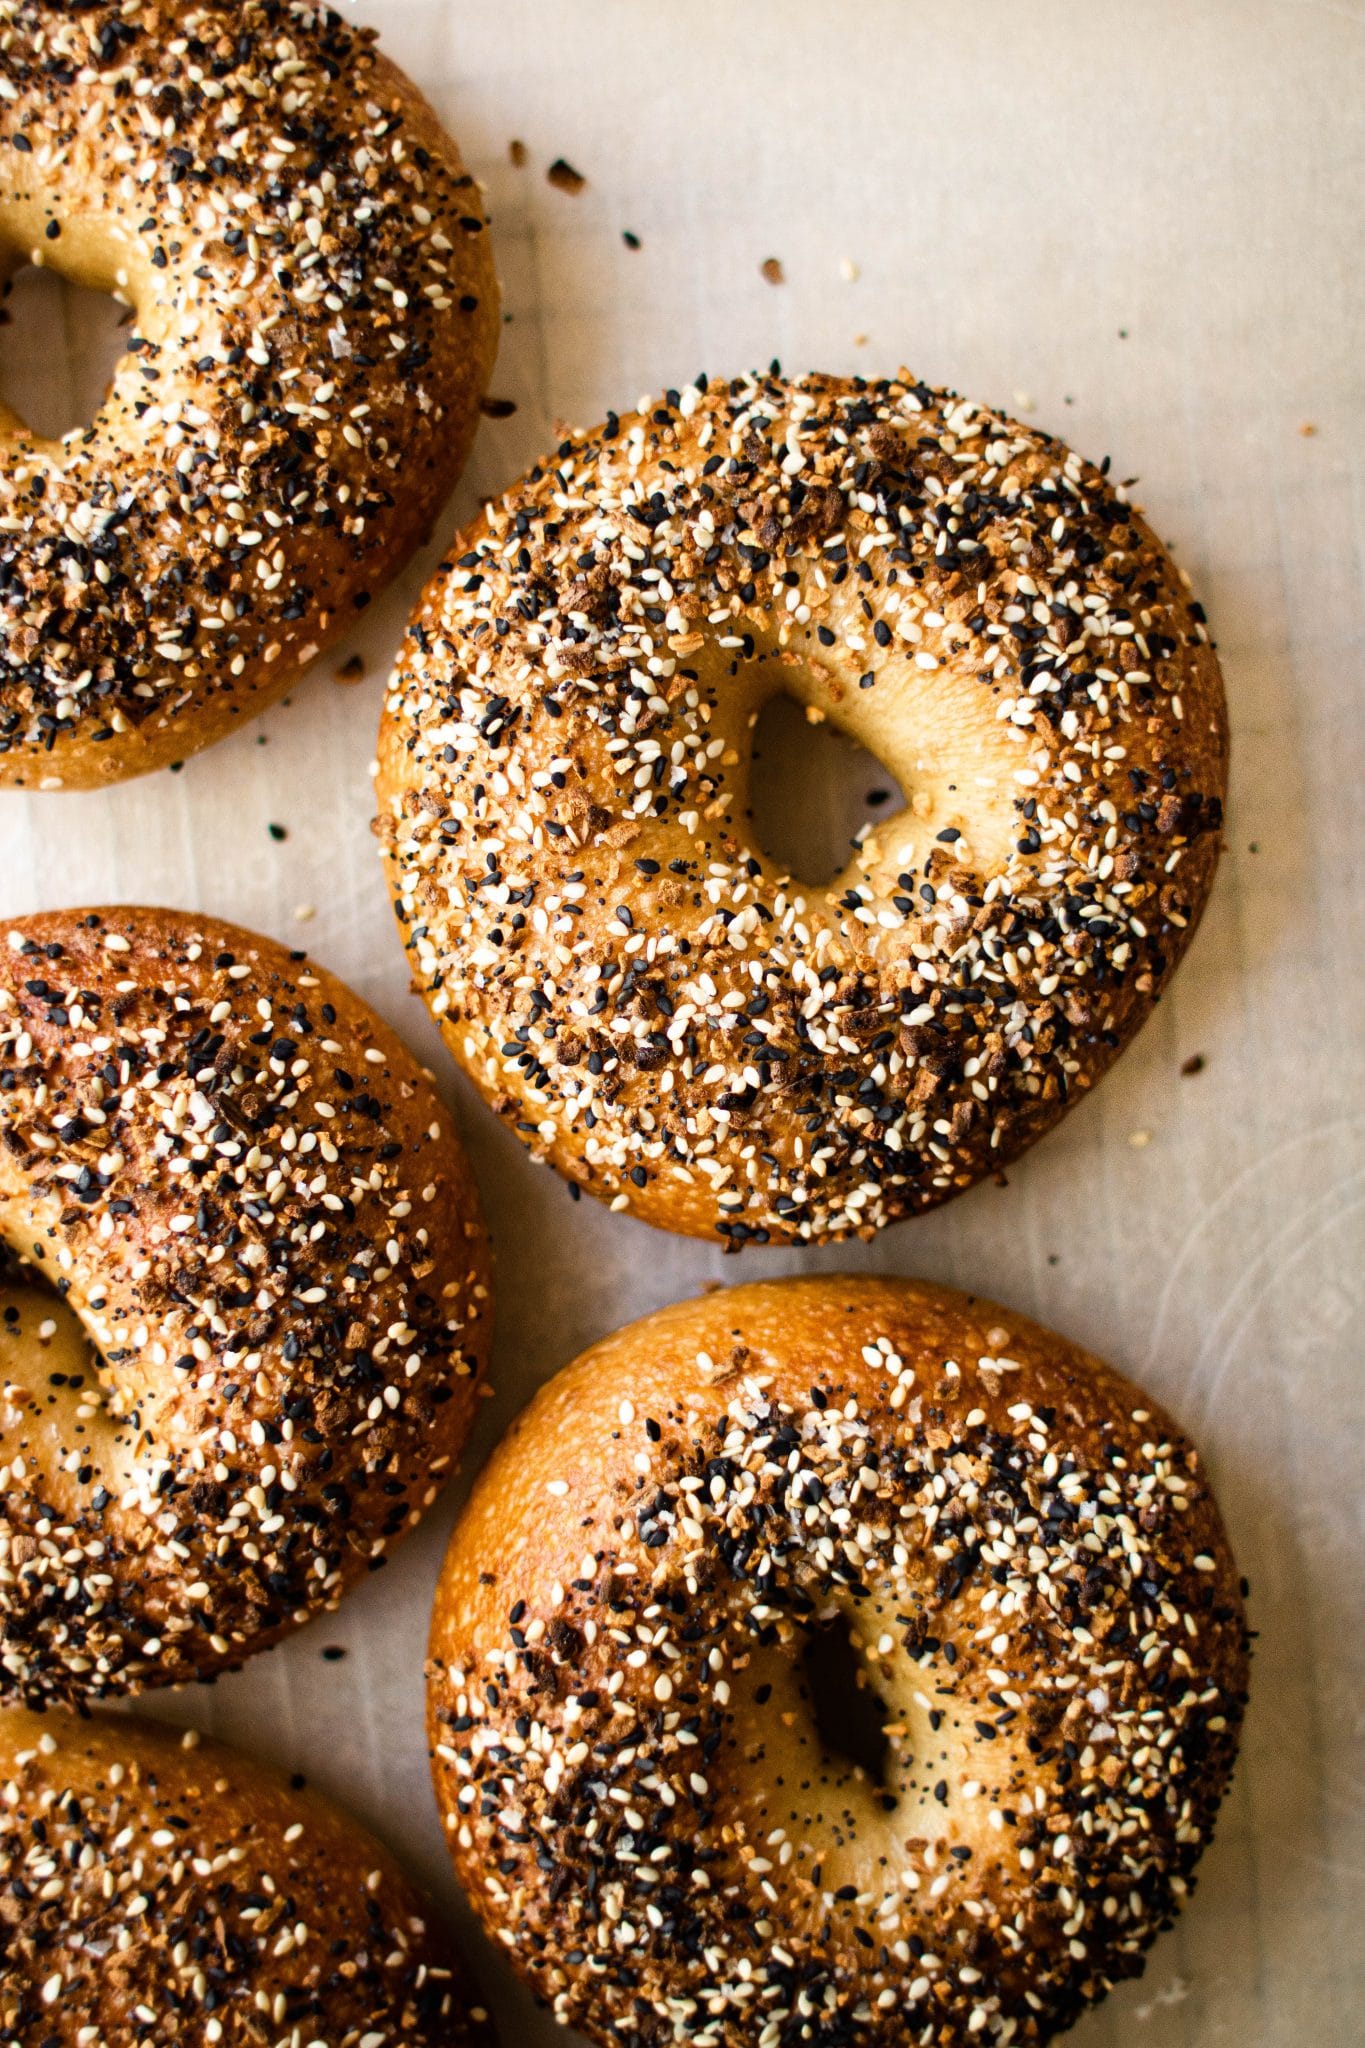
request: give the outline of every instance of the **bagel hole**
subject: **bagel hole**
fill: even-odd
[[[100,1359],[79,1318],[39,1264],[26,1262],[0,1240],[0,1463],[4,1460],[8,1428],[14,1421],[14,1396],[18,1390],[20,1426],[31,1420],[35,1404],[101,1403]]]
[[[118,363],[127,350],[134,311],[108,293],[74,283],[51,269],[23,265],[0,287],[0,392],[6,405],[36,436],[53,441],[90,424],[105,402]]]
[[[56,1284],[39,1258],[28,1259],[4,1240],[0,1238],[0,1292],[12,1297],[23,1296],[27,1298],[27,1307],[43,1322],[49,1321],[61,1330],[86,1341],[80,1319],[67,1301],[64,1290]]]
[[[783,692],[766,701],[754,727],[748,813],[753,840],[768,861],[810,889],[825,888],[841,873],[868,832],[905,806],[904,793],[885,765],[859,743],[827,721],[811,722],[804,706]]]
[[[822,1751],[844,1769],[854,1768],[878,1788],[887,1785],[890,1763],[890,1742],[885,1732],[888,1710],[871,1681],[853,1640],[849,1623],[841,1616],[813,1628],[805,1640],[800,1659],[800,1675]]]
[[[56,1284],[39,1258],[28,1259],[6,1241],[0,1238],[0,1290],[13,1295],[22,1294],[27,1296],[34,1311],[72,1334],[82,1331],[80,1320],[68,1302],[63,1288]]]

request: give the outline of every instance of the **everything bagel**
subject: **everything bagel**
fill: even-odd
[[[1126,1974],[1187,1894],[1235,1755],[1246,1677],[1246,1636],[1237,1574],[1197,1454],[1155,1404],[1094,1358],[1005,1309],[911,1282],[844,1277],[741,1287],[666,1309],[600,1342],[543,1389],[493,1455],[452,1538],[433,1613],[428,1709],[435,1781],[456,1868],[483,1922],[562,2020],[598,2041],[695,2048],[947,2048],[1045,2042]],[[838,1630],[885,1722],[877,1768],[851,1762],[813,1714],[804,1659],[827,1630]],[[855,1719],[851,1676],[837,1704],[836,1732]]]
[[[0,0],[0,281],[28,260],[127,301],[137,321],[100,412],[88,427],[48,441],[0,406],[0,786],[85,788],[160,767],[206,745],[286,690],[323,647],[347,629],[422,539],[467,452],[497,341],[497,296],[480,193],[422,95],[374,48],[373,35],[304,0],[103,0],[73,8],[56,0]]]
[[[1158,540],[1103,473],[1049,437],[920,383],[770,376],[693,386],[563,444],[462,534],[420,605],[386,703],[381,736],[380,829],[411,970],[457,1058],[532,1150],[593,1193],[658,1225],[744,1244],[860,1235],[958,1192],[1032,1143],[1102,1074],[1145,1018],[1196,925],[1216,864],[1226,768],[1224,695],[1201,612]],[[768,862],[746,824],[752,730],[764,701],[781,690],[860,741],[893,770],[909,801],[828,889],[808,888]]]
[[[144,2048],[148,2042],[222,2043],[222,2048],[321,2048],[489,2048],[493,2038],[450,1945],[431,1921],[430,1909],[387,1852],[334,1806],[220,1745],[122,1716],[91,1720],[11,1709],[0,1713],[0,1964],[0,2043],[53,2048]]]
[[[426,1075],[382,1022],[337,980],[271,941],[218,922],[172,911],[109,910],[39,915],[0,925],[0,1243],[19,1264],[0,1283],[0,1696],[78,1700],[205,1676],[272,1642],[377,1566],[448,1478],[471,1422],[490,1323],[487,1253],[476,1192],[455,1132]]]

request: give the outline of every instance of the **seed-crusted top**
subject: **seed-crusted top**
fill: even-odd
[[[1145,1016],[1198,919],[1216,859],[1227,746],[1221,684],[1201,612],[1157,540],[1106,475],[1049,437],[921,383],[767,376],[695,385],[562,444],[466,532],[427,590],[390,691],[381,739],[381,830],[413,971],[458,1058],[531,1147],[592,1191],[661,1225],[741,1242],[809,1241],[861,1233],[953,1194],[1030,1143],[1102,1072]],[[782,690],[880,754],[909,798],[827,891],[776,870],[745,823],[752,727],[764,699]]]
[[[11,1709],[0,1714],[0,2039],[9,2048],[129,2048],[192,2042],[235,2048],[489,2048],[493,2037],[450,1945],[389,1853],[329,1803],[219,1745],[126,1718],[86,1721]]]
[[[432,111],[362,29],[302,0],[100,0],[76,8],[49,0],[0,0],[0,270],[30,260],[127,299],[137,318],[104,406],[89,427],[48,442],[0,410],[0,784],[87,786],[162,765],[222,735],[237,717],[283,691],[324,644],[346,628],[420,540],[462,462],[496,346],[497,304],[482,198]]]
[[[435,1780],[457,1869],[485,1923],[563,2019],[598,2040],[710,2048],[947,2048],[1044,2042],[1125,1975],[1186,1896],[1234,1757],[1247,1668],[1239,1581],[1196,1453],[1154,1403],[1087,1354],[1003,1309],[912,1283],[843,1278],[744,1287],[666,1310],[600,1343],[543,1390],[493,1458],[452,1541],[436,1603],[428,1704]],[[860,1681],[881,1704],[885,1757],[856,1764],[841,1751],[858,1699],[847,1672],[826,1728],[812,1711],[812,1638],[845,1634]]]
[[[23,1285],[0,1290],[0,1694],[79,1699],[174,1682],[234,1664],[335,1598],[418,1519],[450,1472],[469,1427],[489,1334],[487,1250],[474,1186],[446,1110],[400,1041],[349,991],[302,956],[237,928],[171,911],[108,910],[35,916],[0,928],[0,1242],[68,1305]],[[72,1348],[67,1310],[74,1310],[97,1356]]]

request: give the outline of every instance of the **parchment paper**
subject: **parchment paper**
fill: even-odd
[[[1168,999],[1104,1087],[1008,1176],[863,1248],[731,1258],[570,1200],[458,1083],[406,979],[370,835],[369,769],[383,672],[423,573],[420,563],[365,618],[361,684],[333,680],[347,648],[261,722],[183,769],[97,796],[0,796],[0,914],[120,898],[194,906],[306,944],[393,1019],[456,1098],[481,1177],[500,1259],[496,1378],[467,1472],[541,1379],[598,1333],[708,1280],[844,1267],[917,1273],[988,1292],[1074,1336],[1146,1381],[1203,1443],[1252,1592],[1259,1647],[1243,1760],[1194,1904],[1147,1970],[1076,2031],[1077,2048],[1330,2048],[1363,2040],[1361,1758],[1362,1104],[1361,277],[1365,10],[1298,0],[1003,5],[1003,0],[672,0],[369,0],[360,9],[434,100],[491,192],[508,319],[493,389],[519,410],[488,423],[440,535],[545,448],[557,419],[584,424],[665,384],[756,363],[915,372],[1017,410],[1113,462],[1192,574],[1222,648],[1234,725],[1234,787],[1224,863],[1204,928]],[[458,1911],[429,1792],[421,1719],[421,1668],[430,1591],[456,1499],[449,1496],[386,1570],[330,1616],[219,1685],[153,1703],[307,1774],[342,1796]],[[47,404],[95,403],[99,367],[74,308],[53,292],[0,336],[7,377]],[[562,2040],[486,1945],[472,1957],[514,2048]],[[545,181],[560,156],[588,179],[575,197]]]

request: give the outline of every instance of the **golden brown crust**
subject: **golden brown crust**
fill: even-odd
[[[0,1291],[0,1694],[83,1698],[171,1683],[233,1665],[335,1599],[417,1521],[451,1471],[471,1424],[490,1328],[488,1257],[476,1190],[454,1128],[428,1077],[385,1024],[335,978],[267,938],[185,912],[118,909],[44,914],[0,925],[0,1244],[66,1298],[100,1357],[85,1368],[51,1370],[62,1311],[49,1294]]]
[[[1106,477],[1049,437],[920,384],[773,376],[693,387],[563,444],[462,535],[425,594],[388,698],[381,736],[381,834],[413,974],[457,1058],[532,1149],[592,1192],[658,1225],[742,1244],[860,1235],[957,1192],[1031,1143],[1108,1065],[1145,1017],[1196,924],[1216,863],[1227,754],[1222,686],[1200,612],[1161,545]],[[860,739],[897,774],[909,807],[871,836],[827,893],[776,871],[745,828],[752,727],[764,699],[780,689]]]
[[[324,2042],[333,2048],[489,2048],[493,2032],[448,1939],[390,1853],[330,1802],[220,1745],[125,1717],[91,1720],[12,1709],[0,1712],[0,2040],[17,2048],[118,2048],[191,2041],[241,2048]]]
[[[481,195],[428,104],[361,31],[325,7],[263,0],[103,0],[76,9],[47,0],[2,0],[0,21],[0,272],[29,259],[129,299],[138,322],[105,404],[89,428],[46,442],[0,408],[0,786],[86,788],[162,766],[208,744],[287,689],[323,646],[345,631],[420,542],[465,459],[498,340],[497,294]]]
[[[672,1307],[606,1338],[544,1388],[493,1455],[453,1536],[435,1604],[428,1687],[434,1777],[456,1867],[484,1923],[561,2017],[596,2039],[750,2048],[757,2039],[877,2048],[1043,2042],[1125,1975],[1186,1894],[1233,1762],[1247,1673],[1239,1579],[1197,1454],[1158,1407],[1102,1363],[1007,1309],[922,1284],[870,1278],[810,1278],[738,1288]],[[826,1620],[848,1629],[856,1662],[891,1716],[879,1782],[829,1749],[803,1692],[802,1656]]]

